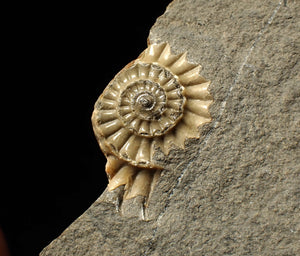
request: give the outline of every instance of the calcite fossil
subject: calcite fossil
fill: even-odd
[[[95,104],[95,108],[92,117],[93,128],[100,146],[107,158],[106,171],[109,179],[108,190],[113,190],[121,185],[125,185],[124,200],[139,196],[148,197],[160,175],[160,171],[165,168],[154,162],[153,157],[156,150],[161,149],[164,154],[168,154],[172,145],[183,149],[186,138],[199,138],[198,127],[211,121],[208,108],[212,101],[208,88],[210,82],[198,75],[202,66],[190,63],[186,59],[186,53],[176,55],[172,54],[168,43],[150,45],[140,56],[122,69],[107,86]]]

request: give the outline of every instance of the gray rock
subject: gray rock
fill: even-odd
[[[124,207],[128,217],[122,216],[119,211],[121,187],[112,193],[104,192],[94,204],[56,239],[41,252],[40,256],[53,255],[300,255],[300,144],[300,104],[299,23],[300,4],[295,1],[257,1],[253,0],[237,1],[175,0],[168,8],[164,15],[158,18],[149,35],[150,43],[168,41],[174,53],[188,52],[188,60],[200,63],[203,67],[201,74],[212,81],[210,88],[214,101],[210,109],[213,121],[199,130],[203,136],[198,140],[187,141],[185,150],[172,150],[168,158],[158,153],[156,159],[163,162],[169,171],[164,171],[146,209],[139,208],[140,198],[134,199]],[[130,217],[131,206],[134,211]]]

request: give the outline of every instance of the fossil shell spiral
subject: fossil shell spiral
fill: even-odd
[[[108,190],[112,190],[120,186],[125,185],[124,199],[132,198],[139,195],[147,197],[154,185],[160,174],[160,170],[164,168],[153,161],[154,152],[159,148],[167,155],[173,143],[175,147],[183,148],[186,138],[199,138],[198,127],[212,120],[207,107],[212,103],[212,98],[208,91],[209,82],[198,74],[202,66],[190,63],[186,59],[186,53],[176,55],[172,54],[168,43],[150,45],[136,60],[130,63],[121,70],[108,85],[98,99],[92,117],[93,128],[100,146],[107,158],[106,170],[109,180]]]

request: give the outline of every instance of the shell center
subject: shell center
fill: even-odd
[[[123,126],[136,135],[143,137],[148,137],[161,136],[166,133],[176,125],[183,115],[183,110],[185,103],[185,98],[183,94],[183,87],[179,82],[176,76],[163,67],[153,64],[143,63],[139,63],[132,66],[127,70],[119,74],[119,78],[115,79],[117,80],[116,91],[121,90],[118,102],[117,111]]]
[[[148,110],[152,110],[154,107],[156,103],[155,98],[151,94],[147,92],[142,92],[136,99],[136,105],[141,109]]]

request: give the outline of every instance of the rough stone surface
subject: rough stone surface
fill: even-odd
[[[200,140],[188,140],[185,150],[172,150],[167,158],[158,152],[156,159],[163,162],[169,171],[164,171],[145,211],[140,205],[141,200],[137,198],[123,206],[126,211],[135,210],[131,217],[123,217],[118,211],[121,188],[111,194],[105,191],[93,205],[55,240],[41,252],[40,256],[53,255],[300,255],[300,144],[300,104],[299,23],[300,4],[295,1],[265,1],[247,0],[239,1],[175,0],[168,8],[164,15],[159,18],[151,30],[149,38],[150,43],[168,41],[176,54],[188,50],[188,60],[202,64],[203,68],[200,74],[212,81],[210,90],[215,100],[210,109],[214,121],[200,130],[202,136]],[[147,221],[140,220],[143,216]]]

